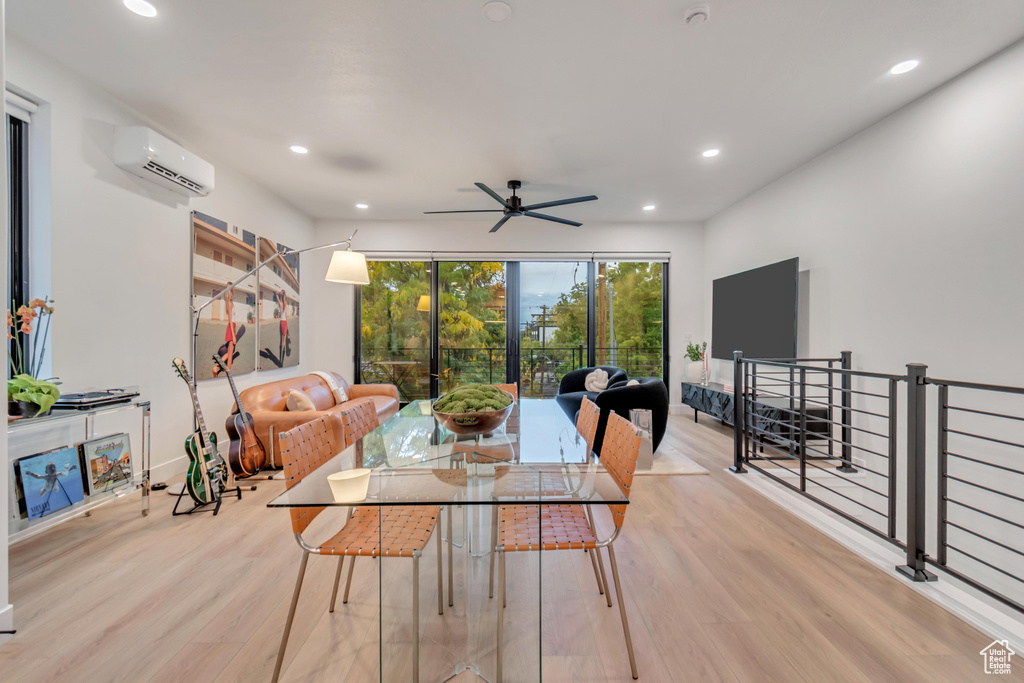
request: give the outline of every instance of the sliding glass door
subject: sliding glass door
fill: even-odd
[[[360,288],[357,333],[358,365],[358,381],[365,383],[388,383],[397,385],[402,403],[430,397],[431,335],[430,300],[431,263],[419,261],[368,261],[370,284]]]
[[[357,293],[357,381],[397,384],[403,402],[436,396],[459,384],[518,382],[521,396],[543,398],[556,396],[560,380],[568,371],[592,365],[611,365],[623,368],[631,378],[662,377],[666,367],[665,341],[667,264],[656,262],[603,261],[368,261],[371,282]]]
[[[596,338],[595,342],[596,364],[622,368],[630,378],[662,377],[664,361],[664,337],[663,264],[656,262],[619,262],[596,262]]]
[[[506,376],[506,264],[502,262],[461,262],[438,262],[440,295],[439,302],[438,347],[439,385],[442,393],[459,384],[476,383],[505,383]]]
[[[519,264],[519,379],[521,395],[531,397],[552,397],[556,395],[561,378],[569,371],[588,366],[588,262],[524,262]]]

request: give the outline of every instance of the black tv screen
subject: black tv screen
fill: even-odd
[[[713,285],[712,329],[712,358],[732,360],[734,351],[741,350],[746,358],[796,358],[797,332],[798,280],[799,258],[784,261],[714,280]]]

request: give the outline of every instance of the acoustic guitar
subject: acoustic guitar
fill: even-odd
[[[252,416],[245,411],[235,384],[229,370],[221,357],[214,354],[213,359],[220,367],[229,382],[234,397],[238,412],[229,416],[224,425],[230,440],[228,455],[228,463],[235,476],[241,478],[256,475],[266,464],[266,450],[256,433]]]
[[[185,479],[186,489],[191,497],[199,506],[217,501],[225,489],[227,482],[227,466],[217,450],[217,441],[216,434],[208,432],[191,378],[183,360],[176,357],[172,363],[178,374],[188,385],[196,419],[200,427],[185,440],[185,450],[190,462]]]

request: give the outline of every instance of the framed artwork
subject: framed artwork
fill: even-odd
[[[130,440],[128,433],[121,433],[84,442],[78,445],[88,495],[115,490],[129,484],[132,479],[132,470]]]
[[[74,447],[67,447],[24,457],[13,462],[19,499],[19,508],[24,516],[34,519],[48,515],[82,501],[84,497],[83,480],[79,465],[78,449]]]
[[[267,264],[259,273],[259,370],[296,366],[299,362],[299,254],[283,255]],[[276,253],[282,253],[290,249],[261,236],[259,240],[259,263]]]
[[[254,275],[243,282],[227,296],[213,303],[202,311],[199,322],[197,349],[197,367],[192,370],[198,380],[217,377],[221,371],[211,358],[215,353],[223,359],[233,375],[245,374],[256,369],[257,329],[257,279]],[[198,307],[209,301],[233,282],[237,281],[257,264],[257,238],[255,234],[200,212],[192,212],[193,253],[192,258],[192,292],[194,305]]]

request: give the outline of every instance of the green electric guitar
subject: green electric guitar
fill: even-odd
[[[193,383],[184,362],[181,358],[174,358],[173,365],[179,376],[185,381],[189,388],[196,418],[199,428],[185,440],[185,450],[190,462],[185,479],[186,489],[191,497],[199,506],[215,502],[226,488],[227,482],[227,466],[217,450],[217,435],[209,432],[206,427]]]

